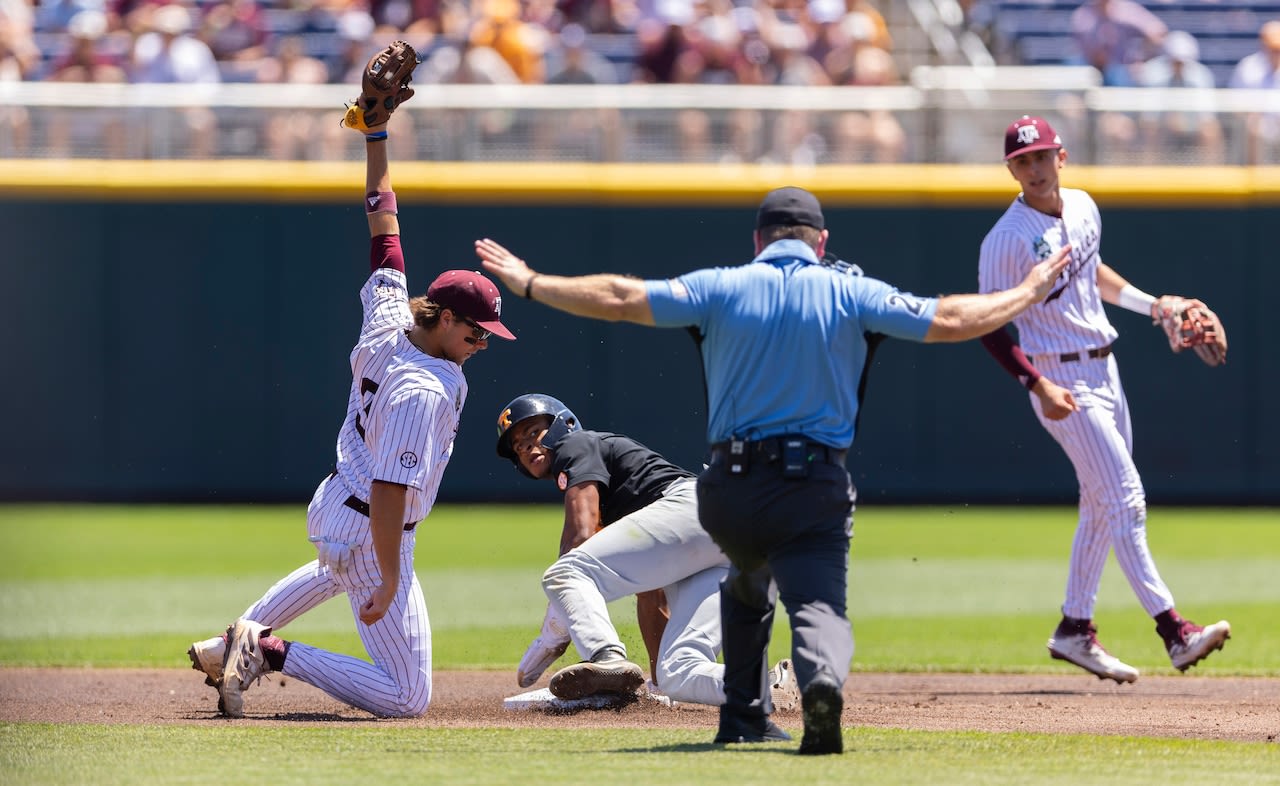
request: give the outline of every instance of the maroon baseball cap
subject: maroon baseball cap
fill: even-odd
[[[1040,117],[1024,115],[1006,128],[1004,149],[1005,153],[1004,160],[1008,161],[1012,157],[1028,152],[1062,147],[1061,138],[1048,122]]]
[[[466,270],[449,270],[437,277],[428,288],[426,295],[429,300],[475,322],[480,327],[503,339],[515,341],[515,336],[499,321],[502,303],[502,299],[497,286],[478,272]]]

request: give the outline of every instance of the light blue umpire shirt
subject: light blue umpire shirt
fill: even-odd
[[[922,342],[937,310],[937,299],[916,297],[881,281],[824,266],[804,241],[786,239],[773,242],[746,266],[700,269],[672,279],[644,282],[656,326],[697,328],[703,337],[701,349],[709,401],[707,440],[712,444],[735,438],[757,440],[790,433],[842,450],[852,445],[868,354],[868,334],[880,334]]]

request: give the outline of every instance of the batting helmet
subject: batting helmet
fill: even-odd
[[[564,403],[549,395],[535,393],[522,395],[511,401],[500,413],[497,420],[498,437],[496,450],[499,456],[511,460],[520,471],[527,475],[510,443],[509,433],[519,423],[531,417],[542,415],[550,415],[552,421],[541,443],[544,448],[550,449],[566,435],[581,428],[578,418]]]

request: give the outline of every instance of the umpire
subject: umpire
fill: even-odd
[[[721,590],[726,702],[721,709],[717,743],[786,741],[791,738],[769,719],[772,709],[766,682],[768,648],[777,598],[785,605],[792,629],[792,657],[802,694],[804,730],[800,754],[842,753],[842,693],[854,648],[846,607],[848,560],[855,492],[844,463],[853,438],[870,350],[885,335],[923,342],[959,341],[983,335],[1045,298],[1067,263],[1069,246],[1036,266],[1016,288],[987,294],[920,298],[875,279],[821,263],[829,236],[817,197],[801,188],[785,187],[768,193],[758,208],[754,238],[756,258],[741,267],[698,270],[670,280],[643,280],[606,273],[572,278],[540,274],[491,239],[477,241],[476,249],[486,268],[514,292],[575,315],[656,326],[693,328],[700,341],[707,387],[710,464],[697,481],[699,520],[732,563]]]

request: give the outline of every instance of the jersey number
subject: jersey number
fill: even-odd
[[[917,317],[923,313],[926,307],[926,303],[914,297],[908,297],[898,293],[890,294],[886,299],[886,304],[892,307],[902,309]]]
[[[362,378],[361,383],[361,400],[364,405],[362,411],[364,416],[368,415],[371,409],[373,396],[378,390],[378,384],[372,380],[367,378]],[[355,424],[355,428],[363,440],[365,437],[365,429],[361,421],[361,414],[358,412]]]

